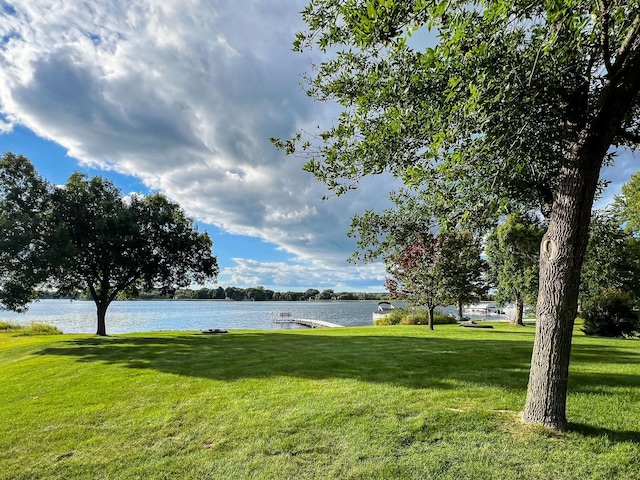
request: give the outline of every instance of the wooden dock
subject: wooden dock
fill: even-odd
[[[288,312],[280,313],[279,317],[272,313],[272,322],[278,324],[293,323],[311,328],[329,328],[344,327],[341,325],[336,324],[320,320],[298,318],[294,316]]]

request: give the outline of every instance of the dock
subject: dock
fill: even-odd
[[[344,326],[325,321],[312,319],[298,318],[288,312],[281,313],[277,317],[272,311],[272,322],[278,324],[293,323],[311,328],[333,328],[342,327]]]

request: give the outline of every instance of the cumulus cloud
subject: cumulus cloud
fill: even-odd
[[[0,132],[16,124],[24,125],[38,135],[58,143],[83,165],[134,175],[152,189],[163,191],[198,219],[232,233],[258,237],[275,244],[302,263],[324,262],[327,272],[345,260],[354,249],[353,241],[345,236],[352,214],[384,205],[388,179],[373,179],[358,192],[324,203],[325,188],[301,169],[302,160],[285,156],[269,143],[269,137],[289,138],[301,126],[323,123],[335,115],[330,106],[314,104],[300,88],[300,74],[309,68],[309,57],[290,51],[294,33],[302,28],[299,13],[306,1],[278,0],[217,1],[197,0],[113,0],[105,3],[86,0],[4,0],[0,5],[0,105],[7,122],[0,124]],[[238,280],[250,261],[245,258],[232,273]]]
[[[359,291],[384,291],[385,268],[380,264],[370,264],[350,269],[343,269],[336,271],[333,266],[314,261],[311,265],[293,265],[283,262],[261,262],[240,258],[235,258],[236,266],[225,269],[220,273],[220,283],[245,287],[260,285],[270,288],[276,285],[279,291],[288,290],[297,291],[312,286],[318,289],[333,289],[337,291],[352,291],[355,285]]]

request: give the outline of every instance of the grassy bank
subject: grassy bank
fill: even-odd
[[[534,328],[499,325],[493,330],[464,329],[445,324],[432,333],[420,326],[368,327],[320,330],[256,331],[204,336],[193,333],[152,333],[101,338],[79,335],[20,337],[0,332],[0,479],[326,478],[551,479],[569,478],[636,479],[640,470],[640,341],[589,338],[575,334],[568,411],[572,431],[559,435],[519,423],[518,413],[524,402]]]

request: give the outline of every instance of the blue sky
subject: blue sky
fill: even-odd
[[[379,264],[353,266],[346,261],[356,246],[346,235],[351,217],[368,209],[378,210],[388,206],[387,193],[394,184],[386,177],[369,178],[354,192],[322,202],[327,189],[301,168],[304,161],[276,150],[269,142],[269,137],[290,138],[295,132],[329,124],[338,116],[334,105],[312,102],[299,84],[319,52],[294,53],[290,48],[296,32],[303,28],[299,14],[307,0],[63,0],[0,0],[0,152],[11,151],[28,156],[42,175],[53,183],[63,183],[74,170],[110,178],[126,193],[160,191],[178,203],[210,233],[221,269],[218,285],[248,287],[260,285],[277,290],[334,289],[338,291],[383,291],[384,267]],[[605,169],[603,177],[612,181],[599,205],[606,204],[637,169],[637,159],[623,152],[614,167]]]

